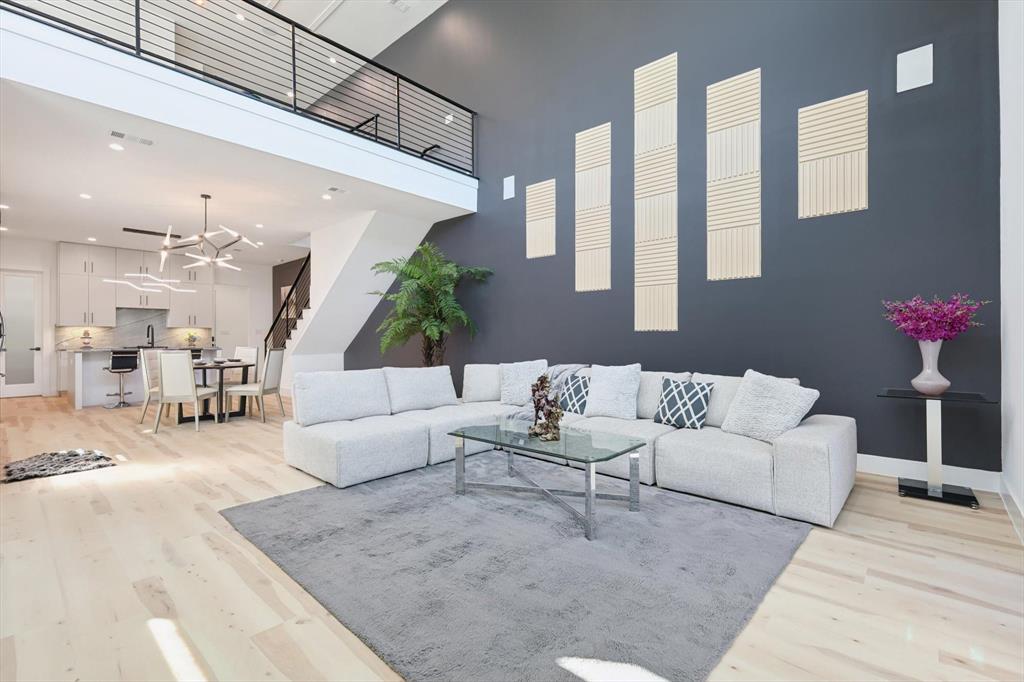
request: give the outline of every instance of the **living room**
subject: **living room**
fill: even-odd
[[[473,2],[461,0],[125,2],[118,35],[105,34],[95,6],[75,0],[89,27],[64,4],[2,2],[4,134],[0,272],[12,282],[37,268],[57,311],[61,241],[80,242],[71,206],[96,207],[105,195],[28,201],[30,188],[47,186],[24,141],[56,156],[31,122],[54,121],[53,147],[86,147],[74,124],[116,114],[158,142],[147,154],[179,153],[182,168],[152,162],[112,173],[123,152],[70,156],[67,167],[109,189],[163,169],[131,196],[140,215],[198,182],[224,184],[213,194],[210,249],[234,231],[281,250],[273,260],[241,241],[230,263],[266,279],[250,380],[224,379],[238,353],[214,349],[187,360],[183,390],[171,391],[174,349],[138,350],[139,367],[158,367],[121,409],[75,404],[74,396],[0,393],[2,575],[0,679],[404,679],[408,680],[1019,679],[1024,675],[1024,369],[1024,75],[1024,2]],[[154,253],[201,260],[205,223],[175,217],[175,238],[151,236]],[[41,344],[26,336],[12,285],[0,291],[7,347],[39,345],[57,362],[53,318]],[[190,96],[171,111],[149,106],[117,72]],[[54,49],[79,55],[77,76],[62,82],[42,58]],[[212,45],[245,58],[220,71],[202,50]],[[120,214],[99,238],[123,249]],[[277,226],[250,216],[283,208]],[[147,414],[138,390],[163,398]],[[91,73],[108,81],[85,94]],[[190,179],[187,158],[204,161]]]

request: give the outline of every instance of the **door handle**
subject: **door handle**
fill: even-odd
[[[93,323],[94,323],[94,313],[90,313],[90,322]]]
[[[31,347],[27,350],[34,351],[41,351],[41,347],[35,346],[37,347]]]
[[[88,322],[87,312],[83,312],[83,324],[87,324]]]

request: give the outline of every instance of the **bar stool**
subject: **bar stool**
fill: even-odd
[[[119,384],[119,390],[115,393],[108,393],[106,397],[117,397],[118,401],[112,405],[106,405],[106,409],[116,409],[130,406],[125,400],[125,395],[132,395],[131,391],[125,392],[125,376],[138,369],[138,351],[132,350],[111,351],[109,366],[102,369],[118,376]]]

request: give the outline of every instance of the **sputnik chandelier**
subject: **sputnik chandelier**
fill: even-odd
[[[242,269],[230,263],[233,259],[233,255],[224,251],[242,242],[254,248],[260,248],[257,244],[238,232],[223,225],[218,225],[219,229],[211,231],[208,228],[208,202],[211,196],[207,194],[201,194],[204,204],[204,219],[202,232],[178,239],[176,243],[172,243],[172,227],[168,226],[161,248],[160,272],[163,272],[167,257],[173,251],[184,249],[183,255],[195,260],[182,268],[207,267],[221,267],[238,271]],[[220,242],[211,238],[226,234],[227,238]]]

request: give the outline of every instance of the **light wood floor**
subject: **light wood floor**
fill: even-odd
[[[0,460],[9,461],[52,449],[87,446],[127,458],[115,468],[0,486],[0,680],[114,680],[193,679],[247,680],[394,679],[396,675],[292,580],[237,533],[217,513],[219,509],[313,486],[319,482],[282,463],[279,413],[271,406],[268,424],[246,418],[219,425],[204,421],[200,434],[189,425],[163,425],[157,437],[138,423],[138,409],[71,411],[62,398],[0,400]],[[899,498],[890,479],[862,475],[834,530],[815,529],[715,671],[711,679],[815,679],[1020,680],[1024,674],[1024,552],[996,495],[984,494],[980,512]]]

